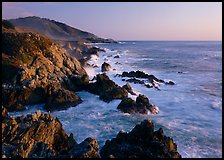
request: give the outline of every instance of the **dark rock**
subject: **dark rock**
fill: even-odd
[[[103,72],[108,71],[112,69],[111,65],[105,62],[104,62],[101,67],[101,71]]]
[[[68,155],[70,155],[69,159],[70,158],[100,158],[99,153],[98,155],[99,146],[96,140],[97,139],[91,138],[86,138],[84,141],[77,145],[73,145],[75,146],[69,150]]]
[[[157,107],[151,103],[149,101],[147,97],[143,95],[139,94],[139,95],[136,99],[136,103],[140,106],[144,106],[148,109],[149,109],[152,114],[155,114],[159,112],[158,107]]]
[[[144,80],[140,80],[136,78],[129,78],[131,79],[127,79],[126,82],[134,83],[137,84],[145,84]]]
[[[59,90],[53,92],[49,98],[48,98],[46,103],[44,107],[45,107],[45,109],[49,111],[60,110],[66,109],[70,107],[75,106],[78,104],[82,102],[81,98],[71,91],[63,89],[59,89]]]
[[[114,63],[117,65],[123,65],[121,63],[117,62]]]
[[[164,81],[157,78],[153,75],[149,75],[145,73],[142,71],[138,71],[134,72],[136,71],[132,71],[130,72],[123,72],[121,76],[124,77],[130,77],[141,78],[145,78],[149,80],[150,81],[154,80],[158,82],[164,83]]]
[[[130,98],[126,98],[125,100],[124,98],[118,106],[117,109],[121,110],[122,112],[132,114],[137,113],[144,114],[148,114],[148,108],[147,110],[146,106],[140,105],[138,105],[135,101]]]
[[[128,92],[123,88],[117,85],[116,83],[109,79],[109,77],[105,74],[98,74],[96,78],[96,82],[94,83],[90,83],[87,89],[87,91],[91,92],[91,93],[99,95],[102,100],[106,102],[109,102],[114,99],[123,99],[128,97]]]
[[[119,57],[121,56],[118,55],[114,56],[114,58],[121,58]]]
[[[133,91],[129,83],[127,83],[123,86],[121,87],[125,89],[132,95],[136,95]]]
[[[170,85],[175,85],[175,83],[171,81],[167,82],[165,82],[165,84]]]
[[[110,139],[112,140],[107,140],[105,144],[100,151],[100,154],[102,158],[112,158],[110,157],[117,158],[181,158],[181,156],[177,151],[177,145],[173,142],[172,138],[168,137],[164,135],[162,129],[158,129],[160,130],[154,132],[154,125],[152,121],[150,120],[144,120],[141,124],[137,124],[132,131],[128,133],[120,131],[116,138]]]

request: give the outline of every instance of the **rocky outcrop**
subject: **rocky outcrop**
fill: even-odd
[[[46,105],[46,109],[50,110],[58,106],[63,105],[58,109],[68,108],[66,106],[72,102],[74,105],[81,102],[79,97],[71,92],[80,90],[89,83],[89,78],[86,72],[77,59],[68,55],[66,51],[57,44],[47,38],[34,33],[18,33],[15,29],[13,33],[6,30],[2,35],[3,46],[2,49],[2,73],[3,71],[2,81],[3,105],[10,111],[24,110],[26,105],[47,102],[52,105]],[[51,104],[53,99],[54,103]]]
[[[159,111],[158,107],[149,102],[148,98],[146,96],[139,94],[139,95],[136,99],[136,101],[135,101],[130,98],[123,99],[119,105],[118,105],[117,109],[118,109],[124,112],[125,113],[133,114],[136,113],[144,114],[148,114],[149,110],[152,114],[157,114]]]
[[[87,86],[87,91],[91,92],[91,93],[99,95],[99,98],[106,102],[109,102],[114,99],[123,99],[128,97],[128,93],[125,89],[121,87],[111,80],[110,80],[108,76],[104,73],[105,74],[98,74],[96,77],[96,82],[94,83],[89,83],[88,88]]]
[[[101,71],[103,72],[112,70],[112,69],[111,65],[105,62],[104,62],[101,67]]]
[[[148,108],[147,110],[146,106],[140,105],[135,102],[135,101],[130,98],[126,98],[125,100],[124,98],[118,106],[117,109],[118,109],[125,113],[134,114],[138,113],[143,114],[148,114]]]
[[[125,89],[132,95],[136,95],[133,91],[129,83],[127,83],[121,87]]]
[[[154,131],[154,125],[152,121],[150,120],[145,120],[140,124],[136,125],[132,131],[128,133],[127,132],[121,131],[118,133],[117,137],[110,140],[107,140],[105,144],[101,150],[100,149],[100,154],[102,158],[181,158],[181,156],[177,151],[177,146],[174,142],[172,138],[165,136],[161,127],[158,131]]]
[[[148,88],[153,88],[153,87],[159,90],[160,90],[158,86],[159,86],[161,82],[162,83],[168,85],[174,85],[175,83],[171,81],[167,82],[163,81],[165,80],[159,79],[153,75],[151,75],[147,74],[142,71],[133,71],[129,72],[123,72],[122,74],[118,74],[115,76],[126,77],[130,77],[127,79],[122,79],[122,81],[124,81],[137,84],[141,84]],[[151,83],[151,85],[149,84],[146,83]],[[140,78],[142,79],[139,79]]]
[[[58,92],[53,92],[49,98],[48,98],[46,103],[45,105],[45,109],[49,111],[59,110],[63,110],[68,108],[72,106],[74,106],[82,102],[81,98],[74,93],[68,90],[63,89],[59,89],[59,90],[56,91]]]
[[[84,158],[94,158],[99,157],[98,151],[99,147],[97,141],[92,138],[88,138],[81,143],[77,144],[72,135],[68,136],[62,127],[61,123],[58,119],[53,117],[50,114],[42,113],[39,111],[31,115],[22,116],[20,117],[4,116],[2,122],[2,157],[11,158],[57,158],[61,157]]]

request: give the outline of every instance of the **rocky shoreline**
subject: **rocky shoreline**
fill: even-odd
[[[158,107],[152,104],[147,97],[141,94],[137,96],[136,100],[129,99],[128,94],[136,95],[132,90],[129,83],[122,87],[118,85],[107,76],[106,73],[96,75],[96,76],[91,82],[87,73],[80,62],[84,56],[97,55],[100,49],[92,47],[85,48],[80,49],[83,43],[79,43],[79,50],[77,46],[75,51],[68,49],[75,48],[69,43],[64,43],[64,49],[62,44],[40,35],[36,33],[20,33],[11,25],[5,25],[9,22],[4,22],[2,28],[2,69],[3,73],[2,80],[2,120],[2,158],[6,157],[17,158],[37,158],[35,157],[50,158],[116,158],[133,158],[152,157],[163,158],[167,157],[171,158],[175,157],[180,158],[176,145],[171,138],[164,136],[162,130],[154,131],[154,124],[150,121],[144,121],[138,125],[129,133],[120,132],[115,139],[106,142],[99,154],[99,146],[96,139],[90,137],[79,144],[76,143],[72,133],[68,136],[65,132],[59,120],[53,117],[49,114],[45,114],[38,111],[31,115],[16,117],[8,116],[8,111],[20,111],[25,110],[27,105],[32,105],[41,103],[45,103],[44,108],[48,111],[62,110],[79,105],[83,101],[75,92],[83,90],[98,95],[102,101],[109,102],[115,99],[120,99],[122,100],[117,109],[125,113],[136,114],[148,114],[150,111],[153,115],[158,113]],[[132,78],[124,81],[131,82],[142,83],[151,88],[146,82],[146,80],[140,80],[136,78],[145,78],[154,87],[158,89],[156,83],[162,83],[174,85],[174,82],[166,82],[157,78],[153,75],[149,75],[141,71],[124,72],[117,76]],[[111,71],[111,66],[105,62],[102,66],[102,72]],[[80,61],[76,58],[79,51]],[[142,140],[146,144],[141,144]]]

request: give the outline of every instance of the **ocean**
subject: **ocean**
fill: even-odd
[[[114,138],[120,130],[131,131],[135,125],[146,119],[150,118],[154,123],[156,130],[162,127],[166,136],[172,137],[177,146],[177,150],[183,157],[190,158],[205,158],[222,157],[222,42],[201,41],[121,41],[116,44],[91,44],[106,49],[106,52],[100,52],[98,57],[94,55],[88,63],[91,65],[99,65],[95,68],[87,67],[85,68],[91,79],[95,75],[101,72],[101,66],[103,62],[107,62],[112,66],[113,70],[107,72],[108,76],[119,85],[122,86],[127,82],[122,81],[122,78],[114,75],[120,74],[124,71],[134,71],[141,70],[148,74],[152,74],[158,78],[167,81],[172,80],[176,85],[168,85],[162,84],[159,86],[160,90],[153,88],[147,88],[140,84],[129,83],[132,87],[134,92],[146,95],[152,103],[159,107],[160,113],[153,115],[152,114],[146,115],[132,115],[123,113],[116,109],[121,100],[114,100],[109,103],[104,102],[99,99],[99,96],[83,91],[76,93],[82,98],[83,102],[77,106],[63,111],[58,111],[52,112],[52,115],[59,118],[67,134],[73,133],[76,140],[79,143],[88,137],[96,137],[101,149],[107,139]],[[38,109],[43,110],[43,103],[42,105],[28,106],[28,110],[21,112],[11,112],[10,115],[16,116],[34,112]],[[120,58],[114,58],[117,54]],[[134,99],[137,97],[128,95]]]

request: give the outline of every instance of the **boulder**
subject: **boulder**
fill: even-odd
[[[105,62],[104,62],[101,67],[101,71],[103,72],[112,70],[112,69],[111,65]]]
[[[82,102],[81,98],[74,93],[74,92],[64,89],[58,89],[60,90],[53,91],[53,92],[49,98],[48,98],[46,103],[44,107],[45,107],[46,110],[51,111],[58,110],[62,110],[66,109],[70,107],[76,106],[78,104]]]
[[[151,103],[150,102],[148,98],[144,95],[139,94],[139,95],[136,99],[136,103],[140,106],[144,106],[149,110],[150,110],[151,113],[154,114],[158,113],[159,111],[158,107]]]
[[[96,77],[96,82],[94,83],[90,83],[87,88],[87,91],[91,92],[91,93],[99,95],[99,98],[106,102],[109,102],[113,100],[114,99],[123,99],[128,97],[128,93],[125,89],[121,87],[111,80],[109,78],[105,73],[101,74],[98,74]]]
[[[117,108],[118,109],[125,113],[133,114],[137,113],[144,114],[148,114],[148,108],[147,110],[146,106],[140,105],[138,105],[135,101],[130,98],[125,98],[127,99],[123,99],[120,103]]]
[[[119,57],[121,56],[118,55],[114,56],[114,58],[121,58]]]
[[[132,95],[136,95],[132,90],[132,89],[129,83],[127,83],[123,86],[121,87],[125,89]]]
[[[111,140],[107,140],[105,144],[100,151],[100,153],[101,157],[106,159],[109,158],[164,158],[181,158],[181,156],[177,151],[177,146],[174,142],[173,139],[164,135],[162,128],[161,127],[158,131],[154,131],[154,125],[152,121],[150,120],[144,120],[141,124],[137,124],[132,131],[128,133],[123,131],[119,132],[116,138],[112,138]]]

